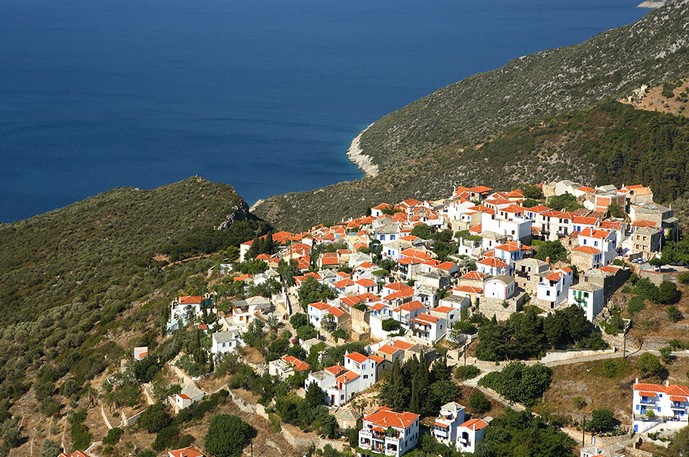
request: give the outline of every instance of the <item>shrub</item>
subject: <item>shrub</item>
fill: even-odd
[[[157,433],[172,423],[172,418],[167,411],[165,407],[162,403],[156,403],[156,404],[149,406],[141,415],[138,422],[139,426],[150,433]]]
[[[637,313],[641,311],[645,308],[644,302],[644,298],[638,295],[634,295],[629,302],[627,307],[627,311],[630,316]]]
[[[382,329],[387,332],[391,331],[395,331],[399,330],[400,326],[400,323],[396,320],[395,320],[391,318],[384,320],[382,323]]]
[[[242,455],[242,451],[249,440],[255,433],[254,429],[240,418],[234,415],[223,414],[214,417],[211,422],[205,438],[205,449],[212,455],[219,457],[238,457]]]
[[[662,304],[671,304],[676,303],[679,299],[679,293],[676,286],[673,282],[663,281],[659,287],[658,292],[657,301]]]
[[[689,284],[689,272],[682,272],[684,273],[680,273],[677,278],[679,283],[684,284]]]
[[[593,432],[599,432],[599,433],[612,431],[618,427],[620,423],[614,416],[611,410],[601,409],[603,410],[593,410],[591,420],[585,425],[587,425],[586,429]]]
[[[638,367],[639,365],[639,373],[642,378],[647,378],[656,376],[660,377],[664,373],[664,369],[658,357],[650,353],[643,353],[639,358]]]
[[[455,375],[458,380],[462,381],[474,378],[480,374],[480,369],[473,365],[468,365],[464,366],[458,366],[455,370]]]
[[[675,305],[672,305],[667,308],[666,313],[666,314],[668,318],[671,322],[675,323],[683,319],[683,315]]]
[[[469,399],[468,406],[477,414],[481,414],[489,410],[490,410],[491,406],[490,401],[480,392],[474,392]]]
[[[116,427],[109,430],[105,438],[103,438],[102,443],[105,445],[116,445],[119,441],[124,431],[120,428]]]

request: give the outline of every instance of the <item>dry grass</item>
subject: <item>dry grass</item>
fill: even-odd
[[[674,89],[674,98],[666,98],[663,94],[663,86],[651,87],[643,96],[634,98],[630,103],[627,99],[620,99],[619,102],[630,104],[636,109],[666,113],[678,116],[689,116],[689,104],[676,100],[676,97],[685,91],[689,91],[689,80],[682,83],[680,87]]]
[[[541,403],[534,409],[540,413],[546,413],[564,416],[575,421],[580,421],[582,414],[590,415],[594,409],[610,409],[625,427],[629,427],[631,420],[632,386],[638,376],[638,358],[631,357],[626,359],[614,359],[553,367],[553,380]],[[670,383],[689,384],[688,372],[689,360],[685,358],[677,358],[667,367]],[[649,379],[648,382],[661,383],[662,379]]]
[[[670,339],[689,340],[689,287],[681,285],[677,288],[681,291],[681,298],[675,306],[681,311],[685,318],[675,323],[671,322],[668,318],[666,312],[668,305],[656,304],[646,300],[645,309],[631,316],[634,321],[628,335],[644,348],[653,348],[665,346]],[[615,298],[615,302],[621,304],[624,310],[632,295],[619,293]]]

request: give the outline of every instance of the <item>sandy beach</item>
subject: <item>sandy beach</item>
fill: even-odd
[[[351,144],[346,153],[348,158],[367,176],[374,177],[379,173],[378,165],[374,164],[369,156],[364,154],[359,144],[361,136],[367,131],[370,125],[353,139]]]

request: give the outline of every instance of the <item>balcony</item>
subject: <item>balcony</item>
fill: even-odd
[[[448,438],[449,432],[448,434],[448,429],[439,427],[436,426],[433,430],[434,436],[437,438]]]
[[[673,402],[671,406],[671,409],[676,410],[680,410],[685,411],[687,408],[687,403],[681,402]]]
[[[657,402],[655,398],[643,397],[641,397],[640,402],[639,400],[640,405],[649,406],[656,406]]]

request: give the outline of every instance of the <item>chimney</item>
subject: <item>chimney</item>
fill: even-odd
[[[669,380],[668,378],[665,382],[667,388],[668,386],[669,388]]]
[[[635,384],[638,384],[639,381],[638,378],[639,377],[635,378]]]
[[[548,255],[545,260],[545,263],[549,265],[550,263],[550,258]]]

